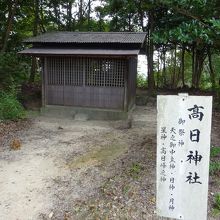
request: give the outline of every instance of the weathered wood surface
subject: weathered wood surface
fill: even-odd
[[[125,80],[128,74],[128,60],[120,58],[121,59],[114,59],[108,58],[108,59],[69,57],[47,57],[44,72],[45,74],[46,104],[51,105],[62,105],[73,106],[92,107],[114,109],[119,109],[123,110],[125,106],[124,98],[125,99],[127,90]]]
[[[127,89],[128,109],[131,109],[135,103],[136,93],[136,85],[137,69],[137,56],[135,57],[131,57],[129,58],[128,69],[128,76]]]

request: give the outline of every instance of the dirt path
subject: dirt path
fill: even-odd
[[[9,146],[0,153],[0,219],[8,220],[53,219],[147,219],[152,219],[155,215],[155,169],[156,147],[156,107],[148,107],[138,107],[133,114],[132,128],[129,129],[125,122],[77,121],[39,117],[34,120],[30,128],[20,134],[21,144],[21,149],[16,151],[9,150]],[[218,137],[214,136],[216,142]]]

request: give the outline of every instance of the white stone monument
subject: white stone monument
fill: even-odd
[[[175,95],[157,96],[157,215],[176,219],[195,220],[207,220],[207,215],[208,182],[209,172],[210,142],[212,106],[212,97],[208,96],[188,96],[188,94]]]

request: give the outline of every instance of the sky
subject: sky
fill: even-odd
[[[147,59],[146,55],[138,55],[138,64],[137,71],[138,69],[138,74],[145,76],[147,76]]]

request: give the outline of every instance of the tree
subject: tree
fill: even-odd
[[[182,51],[183,56],[181,60],[181,71],[182,85],[185,86],[184,71],[184,60],[185,50],[187,49],[191,52],[192,56],[192,87],[199,88],[200,81],[203,69],[205,59],[207,58],[208,48],[212,48],[216,47],[217,43],[215,42],[219,42],[219,33],[220,28],[213,27],[214,25],[218,26],[219,17],[213,20],[213,11],[211,9],[216,5],[217,1],[214,0],[210,1],[184,1],[166,0],[164,1],[154,1],[161,6],[161,5],[167,9],[167,14],[164,14],[162,20],[158,22],[158,30],[154,34],[155,39],[157,44],[164,45],[168,43],[175,45],[177,45],[177,49]],[[214,12],[217,16],[217,10],[216,13]]]
[[[38,34],[38,26],[40,22],[38,21],[40,21],[39,12],[39,6],[40,8],[39,0],[35,0],[34,3],[34,17],[33,32],[33,36],[37,36]],[[37,68],[37,61],[36,57],[32,57],[32,61],[31,70],[30,74],[29,83],[33,83],[34,81]]]
[[[3,43],[2,47],[1,52],[5,52],[7,48],[9,38],[11,30],[12,30],[13,23],[15,15],[17,8],[18,0],[9,0],[8,3],[8,13],[7,24],[5,30],[4,36],[3,39]]]

